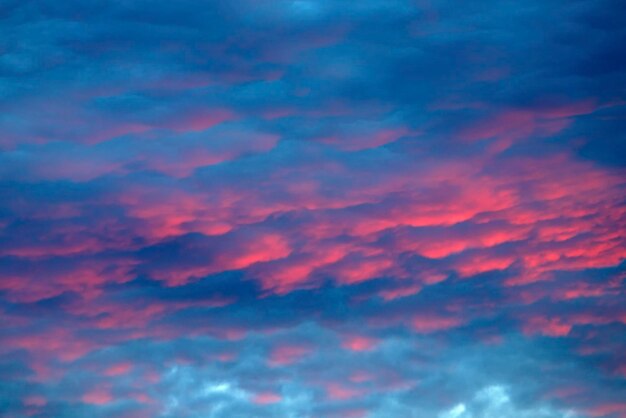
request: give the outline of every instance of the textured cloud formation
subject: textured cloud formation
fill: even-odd
[[[566,411],[564,412],[556,411],[543,407],[526,410],[515,407],[512,403],[506,389],[500,386],[491,386],[481,390],[470,400],[469,405],[465,403],[460,403],[454,407],[439,416],[441,418],[472,418],[477,417],[486,418],[509,417],[511,418],[538,417],[548,418],[552,417],[559,418],[572,418],[576,416],[572,412]]]
[[[0,42],[0,416],[12,418],[35,417],[387,418],[392,417],[484,418],[626,418],[626,137],[626,19],[619,1],[548,0],[463,2],[444,0],[365,0],[349,4],[340,0],[80,1],[6,1],[0,5],[3,36]]]

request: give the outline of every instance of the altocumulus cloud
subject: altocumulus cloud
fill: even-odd
[[[0,1],[0,326],[0,413],[1,417],[116,418],[405,418],[626,418],[626,268],[626,59],[626,19],[620,0],[549,0],[464,2],[445,0],[265,0],[99,1]]]
[[[511,400],[505,387],[495,385],[484,388],[477,393],[472,399],[465,403],[460,403],[444,413],[439,414],[439,418],[496,418],[500,417],[515,418],[576,418],[578,415],[570,411],[562,412],[549,407],[534,407],[526,409],[516,406]]]

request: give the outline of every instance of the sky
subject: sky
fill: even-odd
[[[620,0],[357,0],[101,0],[0,0],[0,417],[20,418],[626,418],[626,15]]]

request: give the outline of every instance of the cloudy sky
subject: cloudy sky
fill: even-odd
[[[626,19],[621,0],[159,0],[0,0],[0,416],[10,418],[626,418]]]

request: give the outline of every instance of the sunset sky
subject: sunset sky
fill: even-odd
[[[0,0],[0,417],[15,418],[626,418],[626,16],[622,0]]]

